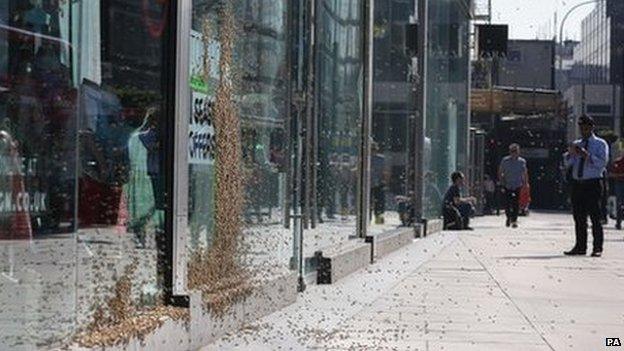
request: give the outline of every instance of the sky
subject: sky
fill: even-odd
[[[493,24],[510,24],[510,39],[552,39],[556,31],[558,34],[561,20],[565,13],[575,5],[589,0],[492,0]],[[595,4],[589,4],[576,9],[567,19],[564,30],[564,39],[580,39],[580,28],[582,19],[594,8]],[[558,13],[558,19],[559,23],[556,30],[554,28],[554,18],[556,10]],[[487,2],[487,0],[478,0],[483,1]]]

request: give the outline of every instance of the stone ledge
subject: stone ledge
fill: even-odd
[[[415,229],[412,227],[403,227],[376,235],[367,236],[366,241],[371,244],[371,252],[372,262],[395,251],[403,247],[412,243],[415,233]]]
[[[189,350],[189,325],[184,321],[176,321],[169,319],[164,322],[162,326],[142,339],[133,338],[127,343],[122,345],[106,346],[108,347],[100,346],[88,348],[73,345],[67,348],[59,348],[58,351],[62,350],[81,351],[91,351],[95,350],[102,351],[142,351],[161,350],[182,351]]]
[[[190,294],[191,311],[190,334],[190,350],[198,349],[203,346],[212,343],[229,332],[234,333],[244,326],[281,309],[295,302],[297,297],[297,277],[296,272],[290,272],[258,284],[254,286],[252,293],[243,300],[230,308],[223,317],[217,317],[203,311],[201,294],[194,292]]]
[[[417,238],[423,238],[425,234],[425,225],[422,223],[418,223],[414,224],[414,237]]]
[[[331,284],[362,268],[367,267],[371,259],[370,253],[371,253],[370,245],[361,241],[357,241],[341,247],[332,248],[316,252],[315,255],[318,261],[317,284]]]
[[[84,351],[151,351],[156,350],[181,351],[196,350],[215,341],[229,332],[235,333],[245,325],[288,306],[297,300],[297,276],[295,272],[288,272],[287,274],[279,275],[266,281],[255,284],[252,293],[243,300],[233,305],[222,318],[213,316],[203,311],[201,294],[197,292],[190,293],[190,322],[168,320],[159,328],[141,340],[133,339],[126,344],[107,347],[86,348],[74,346],[57,350]]]
[[[426,224],[425,235],[426,236],[442,232],[444,228],[443,220],[441,219],[430,219],[432,220],[428,220]]]

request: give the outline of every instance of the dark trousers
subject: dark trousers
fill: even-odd
[[[486,214],[491,214],[493,211],[496,205],[495,204],[495,199],[496,195],[495,192],[485,192],[485,206],[484,210]]]
[[[621,226],[622,221],[624,212],[624,180],[619,179],[614,181],[615,189],[614,188],[617,201],[616,210],[616,218],[617,222],[616,223],[618,227]]]
[[[601,182],[602,189],[600,205],[601,203],[601,209],[602,220],[605,225],[608,221],[608,211],[607,207],[609,194],[609,185],[607,180],[606,179]]]
[[[592,222],[593,248],[593,252],[602,252],[604,237],[602,223],[602,216],[601,201],[603,188],[602,181],[598,180],[588,181],[581,183],[577,182],[573,183],[571,196],[575,225],[576,243],[574,248],[581,251],[586,251],[587,247],[588,228],[587,217],[589,216]]]
[[[505,192],[506,199],[505,212],[508,220],[511,223],[517,222],[518,217],[519,213],[519,204],[520,192],[521,188],[516,189],[506,189]]]
[[[468,228],[470,223],[470,218],[474,213],[473,207],[469,204],[465,203],[456,206],[448,204],[443,209],[443,214],[444,228],[454,230],[460,230]]]
[[[371,187],[372,208],[371,209],[376,216],[384,214],[385,210],[385,194],[384,185],[383,184],[379,185]]]

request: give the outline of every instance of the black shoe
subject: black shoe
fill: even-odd
[[[617,223],[615,227],[615,229],[620,230],[622,229],[621,223]]]
[[[507,219],[506,222],[506,227],[510,227],[511,223],[510,219]]]
[[[517,222],[514,222],[511,224],[512,228],[518,228],[518,226]]]
[[[466,227],[462,230],[473,231],[474,231],[474,228],[470,227]]]
[[[585,255],[586,253],[586,251],[582,251],[577,249],[572,249],[572,250],[564,252],[564,254],[568,256]]]
[[[594,251],[593,253],[592,251],[591,257],[601,257],[602,255],[602,251]]]

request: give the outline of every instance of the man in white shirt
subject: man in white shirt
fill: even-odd
[[[602,224],[601,201],[605,170],[609,157],[608,143],[594,134],[595,122],[589,115],[582,115],[578,122],[582,138],[569,145],[568,151],[564,156],[565,163],[572,171],[572,190],[571,194],[576,238],[575,246],[569,251],[563,252],[567,255],[586,255],[587,241],[588,232],[587,217],[590,217],[592,224],[593,244],[592,257],[601,257],[603,250],[603,240],[604,236]]]

